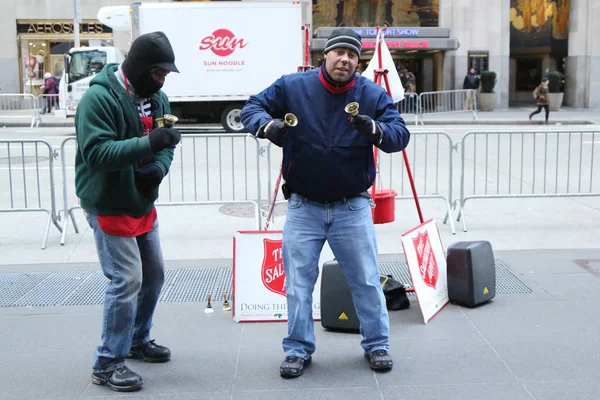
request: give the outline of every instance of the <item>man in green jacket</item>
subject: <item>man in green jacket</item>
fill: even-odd
[[[182,137],[176,129],[157,128],[156,119],[170,112],[167,96],[160,90],[169,72],[177,72],[174,53],[169,41],[163,32],[154,32],[138,37],[133,43],[124,64],[107,64],[93,80],[78,106],[75,121],[78,148],[75,162],[76,192],[94,235],[99,259],[104,275],[110,280],[105,295],[102,343],[95,351],[92,378],[93,384],[106,385],[115,391],[133,391],[142,388],[142,378],[125,365],[125,358],[135,358],[151,362],[164,362],[170,359],[171,354],[168,348],[156,344],[150,335],[153,314],[164,282],[164,262],[159,239],[157,217],[154,203],[158,196],[158,186],[169,170],[173,157],[173,150]]]

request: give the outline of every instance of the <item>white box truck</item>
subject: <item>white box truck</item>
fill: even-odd
[[[258,93],[282,75],[296,72],[303,63],[303,54],[305,42],[303,27],[306,21],[306,1],[255,2],[251,1],[214,1],[210,2],[170,3],[134,3],[128,9],[122,6],[104,7],[98,13],[98,20],[112,28],[114,32],[130,30],[132,40],[142,34],[162,30],[168,37],[174,50],[179,73],[172,73],[167,77],[163,90],[169,97],[173,113],[181,118],[193,118],[201,122],[220,120],[227,132],[243,132],[244,128],[240,120],[241,107],[250,96]]]
[[[93,78],[102,68],[105,64],[114,62],[121,63],[125,57],[122,51],[115,47],[105,47],[86,47],[72,48],[65,56],[65,67],[62,78],[59,83],[59,104],[61,109],[55,111],[55,116],[65,118],[74,116],[79,102],[84,93],[88,90],[90,82]]]

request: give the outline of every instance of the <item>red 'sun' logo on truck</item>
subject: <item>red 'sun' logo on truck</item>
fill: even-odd
[[[215,54],[222,57],[230,55],[238,48],[244,48],[248,43],[245,42],[243,38],[236,38],[234,34],[230,30],[221,28],[216,30],[211,34],[203,38],[199,47],[200,50],[207,50],[209,49]]]

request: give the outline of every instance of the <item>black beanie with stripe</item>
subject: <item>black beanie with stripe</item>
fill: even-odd
[[[362,46],[361,40],[361,36],[353,30],[348,28],[338,28],[333,30],[333,31],[327,40],[325,48],[324,53],[326,53],[333,49],[338,48],[346,48],[355,52],[359,57],[361,52]]]

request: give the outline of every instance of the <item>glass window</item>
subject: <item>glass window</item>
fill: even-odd
[[[468,69],[474,68],[477,74],[488,70],[489,58],[489,52],[473,52],[469,51],[468,56],[469,64]]]
[[[90,51],[74,53],[71,58],[69,66],[69,82],[72,83],[97,73],[103,68],[107,61],[107,56],[106,52],[92,50]]]
[[[313,8],[313,25],[314,29],[321,27],[346,26],[368,26],[372,27],[385,25],[409,27],[410,26],[439,26],[439,0],[312,0]]]
[[[20,39],[22,66],[22,75],[23,89],[24,93],[39,94],[43,92],[40,86],[44,84],[44,74],[46,71],[46,66],[48,59],[48,54],[49,50],[46,41],[40,40],[36,40]]]

